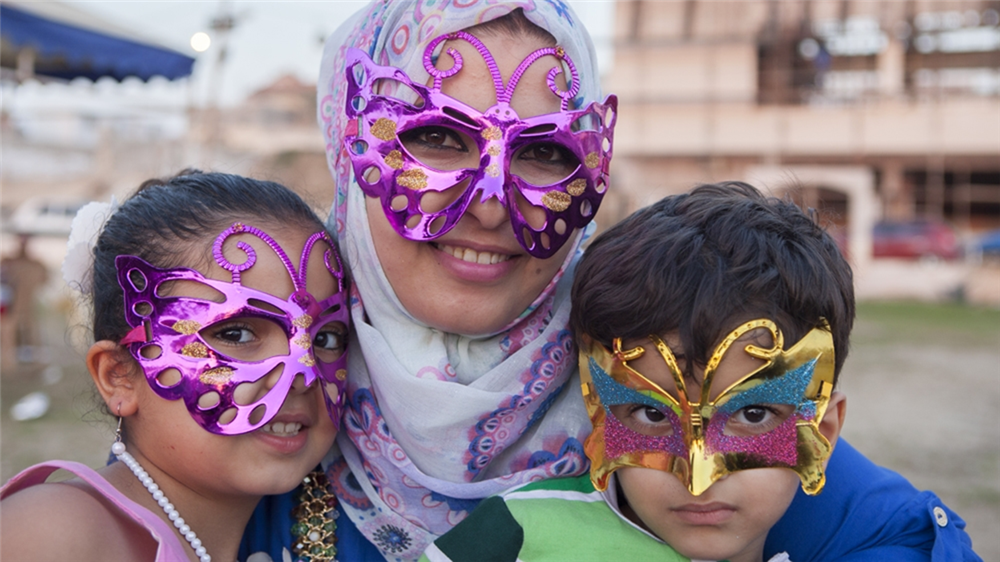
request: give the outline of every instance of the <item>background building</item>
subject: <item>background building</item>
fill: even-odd
[[[795,197],[841,229],[853,259],[863,268],[870,254],[872,223],[879,220],[907,221],[924,218],[947,221],[967,237],[1000,224],[1000,2],[979,0],[749,0],[745,1],[687,0],[670,2],[619,0],[616,7],[614,64],[605,86],[620,97],[614,164],[615,187],[625,198],[616,203],[623,213],[703,181],[742,179],[780,191],[791,189]]]

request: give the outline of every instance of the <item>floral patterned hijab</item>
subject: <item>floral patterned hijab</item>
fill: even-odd
[[[575,346],[568,327],[570,283],[585,232],[569,243],[575,245],[557,274],[529,308],[501,332],[479,337],[445,333],[422,324],[405,310],[383,272],[373,244],[365,210],[365,196],[353,178],[343,139],[346,131],[344,61],[347,47],[363,49],[379,64],[399,67],[416,82],[428,78],[421,61],[425,46],[436,37],[494,19],[520,8],[528,19],[551,33],[574,61],[582,81],[576,106],[596,100],[600,95],[594,50],[587,32],[563,0],[452,0],[419,2],[378,0],[352,17],[327,40],[320,73],[318,118],[325,137],[329,165],[338,189],[327,227],[336,234],[352,275],[353,352],[349,359],[346,414],[328,469],[343,509],[364,535],[390,559],[416,559],[433,540],[456,525],[483,498],[532,480],[581,474],[588,468],[582,445],[591,427],[579,393]]]

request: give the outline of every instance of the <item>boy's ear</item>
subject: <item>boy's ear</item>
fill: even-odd
[[[134,363],[126,359],[131,359],[118,344],[109,340],[102,340],[93,344],[87,352],[86,359],[88,370],[96,386],[108,408],[114,415],[123,416],[133,415],[137,409],[136,376]]]
[[[846,414],[846,395],[840,391],[833,391],[824,416],[819,425],[819,432],[831,443],[831,449],[835,446],[844,422]]]

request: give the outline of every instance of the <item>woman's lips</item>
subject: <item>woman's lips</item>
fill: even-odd
[[[688,524],[693,525],[717,525],[722,523],[729,519],[735,512],[736,508],[728,504],[714,502],[707,504],[688,504],[675,508],[671,510],[679,519]]]
[[[504,279],[514,268],[519,256],[485,248],[476,249],[461,245],[438,243],[432,243],[432,247],[439,252],[438,261],[442,267],[457,279],[465,282],[491,284]]]
[[[443,252],[447,253],[460,260],[471,263],[476,263],[482,265],[487,265],[496,264],[511,259],[510,255],[483,250],[484,251],[478,251],[471,248],[444,244],[437,244],[436,247]]]

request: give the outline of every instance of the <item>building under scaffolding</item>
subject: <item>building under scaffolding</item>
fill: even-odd
[[[975,0],[731,0],[654,1],[619,0],[616,7],[615,62],[605,88],[621,97],[613,164],[616,191],[627,194],[626,207],[634,208],[704,181],[742,179],[780,191],[788,189],[805,204],[825,211],[830,220],[851,230],[851,249],[870,247],[870,225],[878,219],[944,218],[966,234],[1000,226],[1000,2]]]

